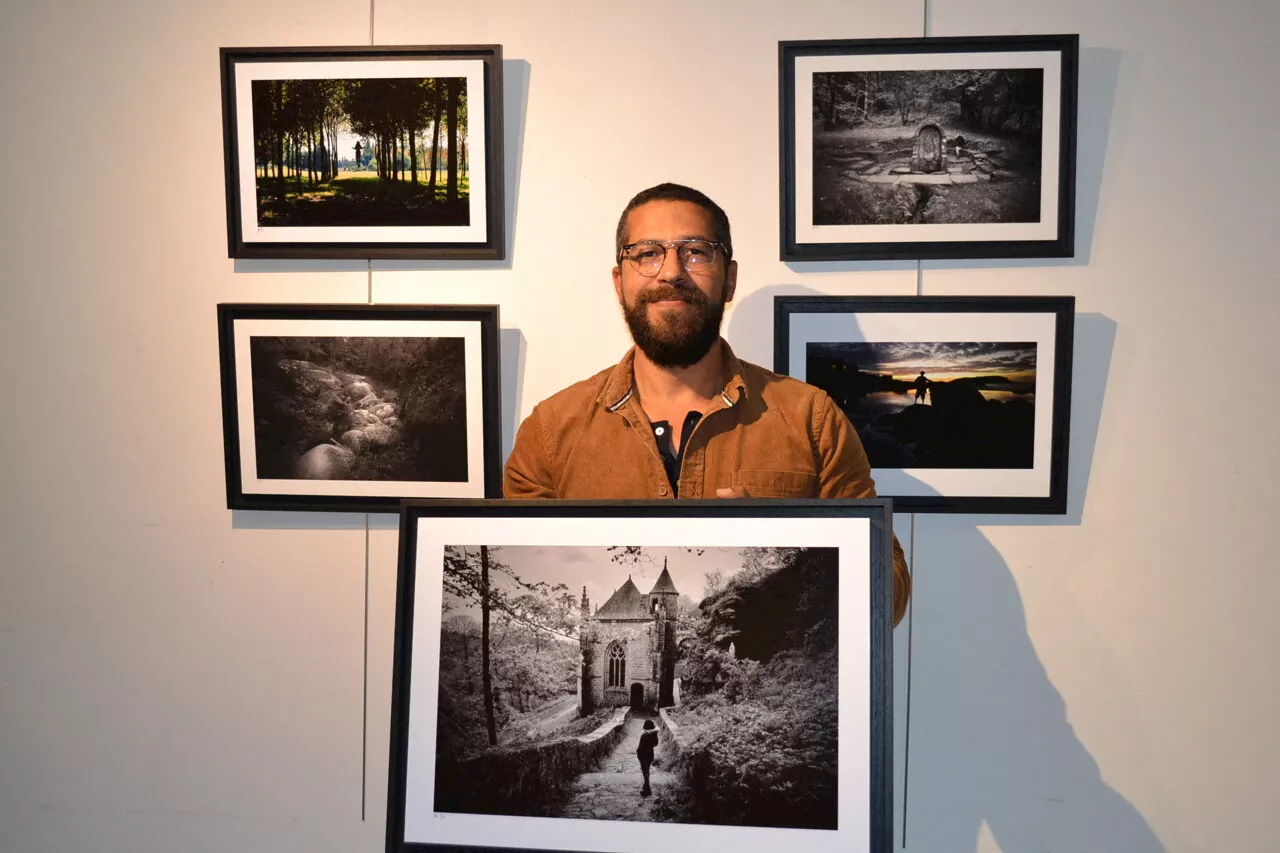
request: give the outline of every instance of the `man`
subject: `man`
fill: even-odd
[[[922,370],[914,381],[915,395],[915,400],[913,405],[924,403],[925,399],[931,380],[927,379],[924,371]]]
[[[568,388],[537,405],[520,428],[504,472],[505,497],[567,499],[872,497],[875,493],[868,460],[854,429],[833,401],[819,389],[737,359],[719,333],[725,305],[734,296],[738,267],[733,259],[729,220],[722,209],[699,191],[668,182],[639,193],[624,209],[616,233],[614,287],[635,345],[618,364]],[[911,586],[903,552],[894,540],[894,622],[902,618]]]

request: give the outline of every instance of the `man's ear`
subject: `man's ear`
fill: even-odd
[[[727,266],[724,300],[726,303],[732,300],[736,289],[736,283],[738,268],[737,260],[730,260]]]
[[[612,276],[615,289],[615,293],[619,301],[622,302],[622,285],[621,266],[615,266],[612,270]]]

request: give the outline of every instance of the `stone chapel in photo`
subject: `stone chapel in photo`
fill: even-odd
[[[664,563],[663,571],[648,594],[642,593],[630,578],[592,615],[585,587],[581,603],[583,621],[579,639],[582,653],[580,692],[580,710],[584,715],[602,706],[628,706],[637,710],[653,710],[674,705],[673,693],[676,659],[676,625],[679,594]]]

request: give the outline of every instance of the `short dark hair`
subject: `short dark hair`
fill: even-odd
[[[653,729],[655,728],[654,724],[652,720],[646,720],[644,724],[644,729]]]
[[[711,216],[715,240],[723,245],[726,259],[732,259],[732,245],[729,219],[722,208],[702,192],[686,186],[668,182],[651,187],[640,192],[631,199],[623,210],[618,222],[616,233],[615,259],[619,259],[626,239],[629,214],[637,207],[653,201],[680,201],[692,203],[704,209]]]

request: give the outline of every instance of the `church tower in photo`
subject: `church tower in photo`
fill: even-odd
[[[581,712],[586,714],[601,706],[628,706],[637,710],[651,710],[672,705],[676,654],[675,637],[679,595],[664,560],[663,571],[649,593],[642,593],[630,577],[591,615],[585,587],[582,602],[583,621],[580,636],[582,655],[581,688]]]

